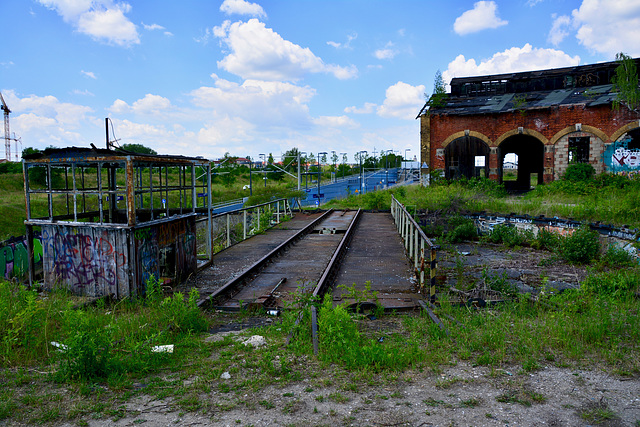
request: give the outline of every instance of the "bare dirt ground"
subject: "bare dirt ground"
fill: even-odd
[[[429,370],[379,374],[357,379],[320,366],[311,357],[295,360],[295,364],[306,365],[301,378],[284,386],[271,385],[254,392],[246,391],[239,394],[209,391],[198,396],[203,405],[197,412],[186,412],[178,407],[172,398],[157,400],[145,394],[139,394],[125,402],[126,415],[116,420],[108,418],[90,419],[55,424],[65,426],[86,425],[94,427],[109,426],[318,426],[322,425],[385,426],[640,426],[640,377],[621,377],[610,374],[595,362],[593,366],[564,368],[548,364],[533,372],[523,372],[519,366],[496,368],[473,365],[466,361],[453,361],[435,371]],[[550,254],[529,249],[506,250],[501,247],[471,243],[440,253],[440,284],[468,289],[481,284],[487,275],[500,275],[523,291],[537,293],[542,285],[559,289],[578,286],[587,273],[585,269],[556,262],[541,262]],[[245,339],[252,334],[250,329],[236,331],[232,327],[221,329],[206,337],[207,341],[220,339],[227,334],[237,334]],[[393,320],[384,318],[371,323],[371,327],[393,329]],[[220,381],[233,381],[243,373],[239,371]],[[182,378],[185,384],[197,383],[199,378]]]

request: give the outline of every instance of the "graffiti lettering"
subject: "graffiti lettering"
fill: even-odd
[[[13,237],[0,244],[0,276],[6,279],[17,278],[24,278],[28,272],[28,259],[27,242],[25,236]],[[33,237],[34,262],[37,271],[42,268],[42,255],[43,251],[41,237]]]
[[[116,293],[118,270],[124,267],[127,261],[125,253],[117,252],[111,240],[115,238],[106,231],[95,235],[77,233],[76,229],[51,232],[47,229],[43,229],[44,258],[48,260],[46,275],[52,275],[67,284],[72,291],[92,295],[99,293],[103,294]]]

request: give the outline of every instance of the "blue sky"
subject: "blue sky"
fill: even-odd
[[[0,55],[0,89],[11,111],[11,131],[21,138],[23,147],[105,146],[104,117],[111,117],[119,143],[141,143],[161,153],[216,158],[227,152],[240,156],[272,153],[276,157],[294,146],[305,152],[346,152],[351,162],[356,151],[393,150],[410,155],[419,155],[419,121],[415,119],[439,69],[446,78],[551,68],[613,60],[617,51],[640,57],[640,0],[496,0],[492,1],[376,0],[273,0],[253,2],[241,0],[156,0],[152,1],[72,0],[0,1],[4,40]]]

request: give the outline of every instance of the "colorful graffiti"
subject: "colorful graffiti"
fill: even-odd
[[[609,171],[615,173],[636,171],[640,170],[640,149],[634,148],[629,148],[629,144],[632,140],[632,137],[627,137],[622,140],[612,144],[604,151],[604,161]]]
[[[119,270],[126,266],[127,258],[123,248],[116,243],[117,237],[115,232],[100,230],[82,230],[65,227],[56,228],[52,227],[43,227],[42,234],[43,255],[46,262],[44,269],[45,280],[50,283],[57,281],[63,282],[74,292],[89,295],[100,295],[117,294]],[[46,280],[46,276],[54,278],[54,281]]]
[[[28,272],[28,259],[27,242],[25,236],[13,237],[0,244],[0,277],[7,279],[16,278],[24,278]],[[34,261],[36,270],[42,269],[42,259],[43,251],[41,239],[38,235],[33,240]]]

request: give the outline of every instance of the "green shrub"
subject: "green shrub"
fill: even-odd
[[[385,200],[386,192],[378,191],[370,191],[372,192],[365,193],[363,197],[365,206],[367,209],[376,210],[380,210],[385,208],[389,208],[389,204]]]
[[[598,232],[592,230],[587,226],[582,226],[564,239],[560,247],[560,254],[562,258],[571,263],[580,264],[586,264],[599,257],[600,251],[600,244]]]
[[[629,252],[622,248],[616,245],[610,245],[607,250],[602,256],[600,261],[603,266],[614,268],[629,267],[637,265],[637,261]]]
[[[633,269],[626,269],[604,272],[597,274],[589,275],[582,284],[581,288],[587,292],[597,294],[602,296],[623,297],[632,295],[640,290],[640,271],[637,267]]]
[[[475,240],[478,236],[475,222],[471,219],[457,215],[449,218],[448,225],[449,231],[446,236],[446,240],[451,243],[454,243],[471,240]]]
[[[533,241],[533,234],[532,230],[519,230],[516,226],[504,223],[503,224],[499,224],[493,228],[491,232],[486,238],[486,240],[492,243],[501,243],[509,247],[528,245]]]
[[[591,164],[587,163],[576,163],[568,166],[562,178],[563,180],[576,182],[577,181],[588,181],[592,179],[595,174],[595,169]]]
[[[94,330],[79,330],[65,342],[65,349],[61,349],[61,360],[59,370],[57,374],[58,378],[64,380],[81,380],[90,381],[101,378],[105,378],[113,374],[117,374],[121,372],[121,367],[114,355],[112,348],[112,339],[107,329],[96,329]]]
[[[546,228],[539,228],[538,233],[535,239],[532,243],[532,247],[536,249],[541,249],[550,251],[554,252],[560,247],[562,240],[562,236],[559,234],[549,230]]]
[[[168,297],[163,300],[161,304],[161,311],[164,317],[164,322],[169,325],[175,330],[183,332],[200,332],[206,330],[208,326],[208,322],[197,305],[199,297],[199,293],[196,288],[192,288],[186,301],[182,293],[179,292],[174,294],[173,297]]]

